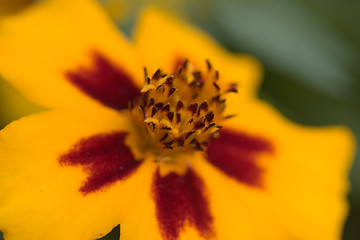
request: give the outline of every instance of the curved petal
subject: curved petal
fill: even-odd
[[[213,216],[216,235],[217,239],[254,239],[258,240],[277,239],[290,239],[285,237],[284,230],[281,226],[277,212],[273,207],[274,203],[271,199],[267,197],[267,192],[263,191],[262,189],[245,184],[241,184],[235,179],[229,177],[220,170],[204,159],[200,158],[196,161],[192,162],[192,166],[202,179],[207,187],[208,195],[208,200],[211,204],[211,212]]]
[[[6,125],[12,121],[20,118],[20,117],[34,113],[40,112],[46,110],[39,106],[32,103],[28,101],[14,89],[4,80],[0,76],[0,130]]]
[[[193,170],[188,168],[186,172],[183,175],[172,172],[162,177],[159,170],[154,175],[152,186],[153,198],[156,204],[156,217],[158,221],[158,226],[164,239],[169,240],[175,240],[179,239],[180,234],[186,223],[197,230],[200,236],[206,239],[208,239],[214,236],[213,225],[213,218],[209,210],[209,202],[205,193],[205,187],[201,178],[199,178]]]
[[[24,118],[9,125],[0,133],[0,183],[0,229],[4,232],[4,239],[95,239],[104,235],[126,218],[133,207],[137,205],[138,198],[142,195],[141,186],[149,184],[152,178],[151,171],[146,161],[130,174],[116,169],[123,167],[125,172],[127,167],[120,158],[129,155],[122,145],[122,139],[115,138],[117,146],[123,147],[114,149],[114,139],[106,138],[105,147],[102,138],[92,139],[94,135],[107,134],[119,131],[132,133],[131,124],[125,119],[114,112],[104,111],[92,116],[75,116],[52,112],[44,113]],[[85,138],[85,143],[82,148],[78,145],[80,140]],[[60,156],[69,152],[73,154],[64,159]],[[96,173],[104,173],[102,179]],[[127,138],[129,145],[133,139]],[[110,173],[115,179],[109,179]],[[99,167],[96,172],[93,167]],[[83,150],[89,151],[87,155]],[[126,180],[122,180],[126,174]]]
[[[98,100],[96,93],[97,87],[103,88],[105,86],[94,86],[93,81],[87,85],[84,81],[92,81],[91,77],[86,79],[80,83],[69,77],[68,73],[84,69],[99,68],[99,62],[94,60],[93,53],[99,53],[110,62],[116,66],[121,74],[115,76],[121,79],[126,77],[136,82],[143,78],[142,66],[138,65],[132,48],[125,38],[116,29],[94,1],[83,0],[73,1],[50,0],[36,3],[20,14],[2,19],[0,27],[0,71],[3,77],[31,100],[44,106],[52,108],[60,108],[90,110],[99,101],[94,101],[89,95]],[[106,71],[100,77],[105,78],[112,72]],[[109,81],[105,81],[106,86],[111,90],[112,86]],[[127,88],[118,91],[126,92]]]
[[[246,208],[239,207],[239,199],[233,198],[231,192],[221,190],[227,186],[220,187],[221,182],[211,181],[200,172],[204,170],[197,167],[199,161],[205,162],[200,158],[193,159],[195,171],[190,169],[183,175],[178,175],[173,173],[163,176],[154,171],[153,185],[145,188],[146,192],[142,198],[126,220],[121,223],[121,240],[137,240],[146,239],[151,235],[151,239],[166,240],[195,239],[193,240],[216,239],[242,239],[255,240],[254,228],[249,220],[249,216]],[[215,183],[215,187],[211,185]]]
[[[258,136],[269,141],[273,147],[273,154],[260,155],[257,160],[263,170],[264,188],[255,191],[264,191],[260,197],[247,202],[268,202],[278,223],[287,239],[340,239],[343,225],[347,211],[345,196],[348,191],[347,175],[349,170],[350,163],[354,153],[354,140],[350,131],[343,127],[328,127],[318,128],[304,127],[290,122],[283,117],[271,106],[258,101],[243,103],[240,107],[237,101],[228,101],[230,110],[234,111],[237,109],[238,116],[222,124],[237,131],[245,133],[251,136]],[[263,226],[267,224],[262,221],[271,221],[271,219],[258,217]],[[258,204],[252,204],[252,211],[257,212]],[[251,195],[244,194],[244,198]]]
[[[240,182],[253,186],[261,187],[263,185],[262,180],[263,170],[259,163],[256,160],[258,156],[266,153],[273,153],[272,144],[266,140],[258,137],[245,135],[247,134],[237,132],[230,129],[222,128],[219,133],[219,136],[210,140],[206,154],[206,157],[208,161],[228,176],[233,178]]]
[[[232,54],[222,48],[207,35],[199,30],[177,21],[165,13],[153,8],[149,8],[142,14],[135,32],[135,43],[140,55],[143,57],[144,62],[150,73],[155,72],[157,68],[161,68],[167,73],[172,74],[178,62],[187,59],[201,70],[206,72],[206,64],[205,60],[208,59],[215,69],[219,70],[221,83],[238,83],[240,95],[246,97],[253,97],[259,85],[262,72],[260,65],[256,60],[249,56],[237,54]]]

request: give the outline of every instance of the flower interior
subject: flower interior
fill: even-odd
[[[174,74],[170,75],[163,73],[159,68],[150,79],[145,68],[145,84],[141,90],[141,96],[134,102],[130,102],[129,109],[135,121],[140,127],[146,137],[146,149],[151,151],[156,157],[156,161],[171,161],[171,157],[174,153],[194,151],[205,151],[211,137],[216,137],[221,127],[218,123],[222,120],[233,116],[223,116],[223,112],[225,108],[226,102],[224,95],[229,92],[237,92],[235,84],[230,85],[225,91],[218,86],[219,72],[213,68],[209,61],[206,61],[207,65],[207,72],[196,71],[191,63],[187,61],[180,65]]]

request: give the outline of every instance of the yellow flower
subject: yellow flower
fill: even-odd
[[[144,12],[134,33],[134,42],[130,42],[115,29],[96,3],[89,1],[52,0],[37,3],[26,11],[2,21],[0,36],[0,73],[15,87],[29,99],[52,110],[23,118],[7,126],[0,134],[0,226],[5,239],[94,239],[102,236],[121,223],[121,239],[168,239],[340,239],[342,226],[347,210],[345,194],[348,190],[346,177],[354,149],[353,137],[345,127],[312,128],[300,126],[285,120],[273,107],[255,98],[260,76],[260,65],[250,56],[230,54],[216,44],[203,33],[175,20],[158,10],[150,9]]]

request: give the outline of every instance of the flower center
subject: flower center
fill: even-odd
[[[135,103],[131,102],[129,107],[131,114],[147,133],[148,137],[147,147],[151,148],[153,153],[157,155],[168,155],[179,152],[194,151],[205,151],[210,138],[216,136],[221,127],[217,124],[226,117],[222,116],[225,106],[225,101],[224,94],[228,92],[237,92],[235,84],[230,85],[226,90],[222,90],[217,83],[219,79],[219,73],[212,68],[211,64],[207,60],[208,71],[204,74],[199,71],[195,71],[193,65],[186,60],[177,70],[174,74],[170,75],[165,74],[159,69],[150,78],[145,70],[145,84],[141,90],[142,95]]]

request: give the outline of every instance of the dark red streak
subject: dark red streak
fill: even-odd
[[[134,83],[132,79],[124,70],[112,63],[105,57],[97,52],[92,53],[93,63],[92,69],[79,66],[77,70],[67,71],[65,75],[67,79],[85,93],[96,99],[105,105],[118,110],[127,109],[129,101],[135,100],[140,94],[140,90]]]
[[[262,186],[262,179],[263,169],[257,165],[256,160],[257,155],[265,152],[272,153],[272,145],[267,141],[261,138],[251,137],[244,134],[228,130],[223,128],[220,132],[220,138],[211,138],[207,151],[207,160],[213,165],[229,176],[245,184],[256,186]]]
[[[163,177],[159,175],[159,170],[155,173],[153,183],[153,196],[156,203],[156,215],[161,233],[165,240],[174,240],[178,239],[181,231],[187,223],[192,226],[194,226],[202,237],[208,238],[214,235],[212,227],[213,218],[212,217],[209,210],[209,205],[204,192],[204,185],[201,179],[197,176],[193,170],[188,169],[184,176],[178,175],[175,173],[171,173]]]
[[[119,180],[123,180],[130,176],[135,171],[142,161],[135,160],[129,148],[124,143],[127,133],[123,132],[116,132],[116,133],[96,135],[80,141],[71,148],[68,153],[61,155],[59,160],[62,165],[67,165],[74,166],[79,165],[83,167],[84,171],[88,173],[88,176],[86,180],[79,190],[81,192],[85,195],[91,192],[94,192]]]

